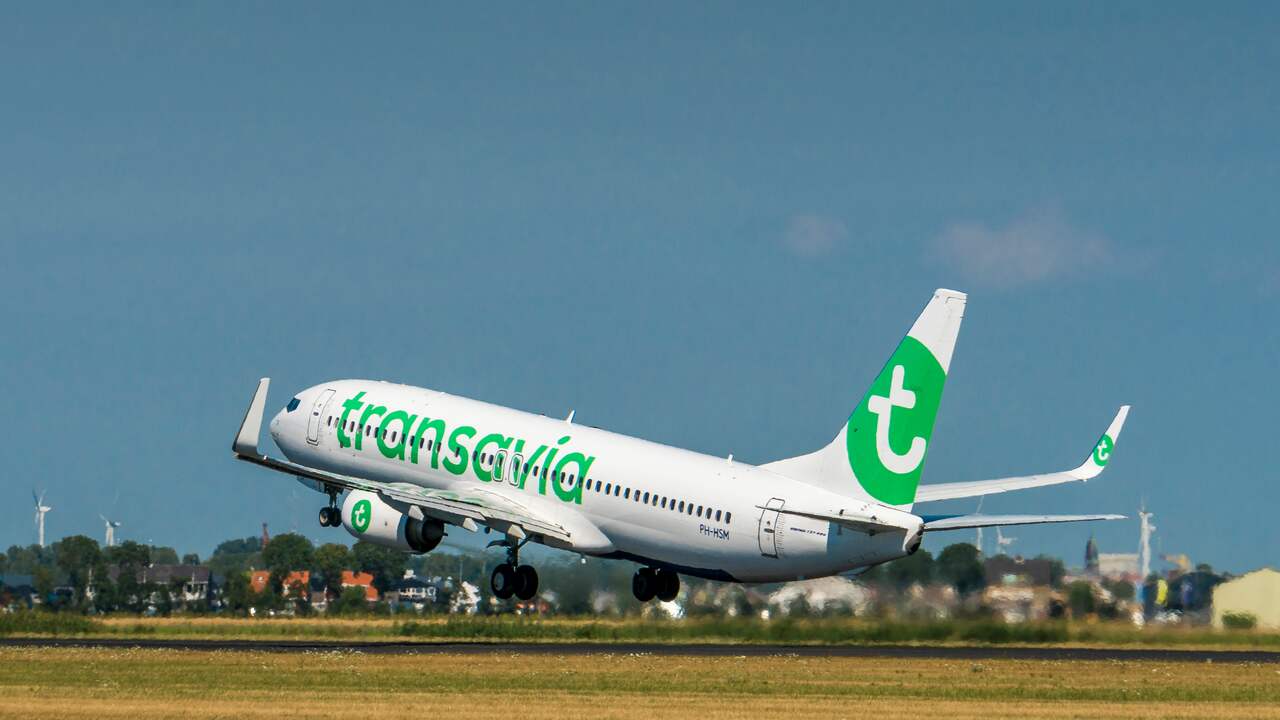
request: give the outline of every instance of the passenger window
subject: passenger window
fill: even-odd
[[[623,495],[624,499],[630,499],[630,490],[629,488],[625,489],[625,490]]]
[[[731,522],[731,512],[726,512],[725,515],[725,523],[728,524]]]
[[[697,511],[698,518],[703,516],[703,506],[698,506]]]
[[[718,522],[721,520],[721,511],[717,510],[715,513],[715,521]]]
[[[611,493],[612,484],[610,483],[605,485],[605,494],[607,495]]]
[[[568,481],[569,487],[574,487],[575,483],[575,478],[574,474],[570,474],[568,478]]]
[[[678,508],[678,511],[683,512],[684,510],[684,502],[680,500]]]

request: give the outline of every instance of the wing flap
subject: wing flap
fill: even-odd
[[[1073,482],[1083,482],[1098,476],[1108,463],[1131,406],[1123,405],[1107,429],[1099,439],[1090,454],[1080,466],[1071,470],[1050,473],[986,480],[924,485],[918,487],[915,499],[916,503],[980,496]]]

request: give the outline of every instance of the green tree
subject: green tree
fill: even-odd
[[[200,565],[200,560],[199,555],[195,553],[187,553],[182,556],[181,563],[185,565]]]
[[[212,555],[215,557],[225,555],[240,555],[260,552],[262,548],[260,537],[248,537],[241,539],[234,539],[225,541],[219,544],[215,549]]]
[[[101,554],[98,543],[91,538],[81,535],[74,535],[63,539],[53,544],[58,566],[66,575],[69,583],[74,589],[76,603],[82,602],[85,597],[85,592],[93,568],[100,564]]]
[[[1135,591],[1132,583],[1121,580],[1102,580],[1102,586],[1112,594],[1116,601],[1125,601],[1132,600],[1135,596]]]
[[[335,543],[327,543],[316,549],[314,553],[313,566],[322,576],[326,589],[336,597],[341,591],[341,574],[343,570],[351,568],[353,560],[351,552],[346,546]]]
[[[142,571],[150,565],[151,555],[151,547],[132,541],[126,541],[105,550],[107,562],[117,566],[118,572],[115,583],[115,607],[125,607],[137,612],[142,610],[149,600],[147,587],[142,584],[139,579]]]
[[[145,568],[151,564],[151,547],[129,540],[121,543],[105,550],[106,562],[123,567],[127,565],[137,568]]]
[[[263,562],[271,574],[271,583],[276,592],[280,592],[283,586],[283,582],[289,573],[295,570],[306,570],[312,568],[313,548],[311,541],[302,535],[291,533],[285,533],[272,538],[263,551]]]
[[[1065,567],[1061,559],[1042,554],[1034,558],[1037,560],[1047,561],[1050,565],[1050,586],[1054,588],[1058,588],[1062,586],[1063,579],[1065,575]]]
[[[1081,618],[1097,611],[1098,606],[1092,585],[1086,581],[1074,581],[1067,588],[1067,602],[1074,618]]]
[[[179,558],[175,548],[168,547],[158,546],[160,547],[152,546],[150,560],[152,564],[163,565],[174,565],[179,564]]]
[[[910,555],[893,561],[887,564],[884,572],[889,581],[899,590],[903,590],[917,583],[926,585],[932,582],[935,572],[933,556],[927,551],[921,549]]]
[[[352,548],[353,557],[357,570],[373,574],[373,584],[380,592],[384,593],[403,576],[408,563],[407,553],[381,545],[365,541],[358,541]]]
[[[343,590],[335,601],[331,604],[330,612],[346,615],[367,613],[369,609],[364,588],[351,587]]]
[[[936,570],[939,578],[955,587],[962,596],[981,589],[985,586],[985,578],[977,547],[967,543],[958,543],[946,547],[937,557]]]
[[[42,601],[47,603],[52,593],[55,583],[53,571],[49,567],[41,565],[36,567],[32,575],[34,588]]]
[[[7,572],[15,574],[34,575],[37,567],[54,568],[55,560],[51,547],[42,548],[37,545],[33,544],[28,546],[11,546],[7,551],[8,563]]]
[[[225,585],[223,589],[223,599],[228,609],[238,614],[245,614],[254,604],[256,594],[253,589],[247,572],[237,572],[226,576]]]

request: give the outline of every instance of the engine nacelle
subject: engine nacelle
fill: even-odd
[[[414,553],[425,553],[435,548],[444,537],[444,523],[427,517],[420,521],[412,518],[383,501],[376,493],[358,490],[348,492],[342,507],[342,526],[355,538]]]

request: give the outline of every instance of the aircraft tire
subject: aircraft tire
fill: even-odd
[[[634,574],[632,588],[633,594],[638,601],[643,602],[647,602],[655,596],[657,588],[657,578],[653,569],[649,568],[641,568]]]
[[[665,602],[669,602],[675,599],[679,592],[680,586],[680,582],[678,574],[670,570],[663,569],[656,572],[657,586],[655,594],[658,600]]]
[[[321,508],[319,512],[319,522],[322,527],[335,526],[332,508],[326,506]]]
[[[521,600],[528,600],[534,597],[537,593],[539,581],[536,569],[529,565],[521,565],[515,569],[515,596]]]
[[[491,576],[491,588],[494,595],[503,601],[512,597],[517,588],[517,581],[516,570],[510,565],[505,563],[496,566]]]

